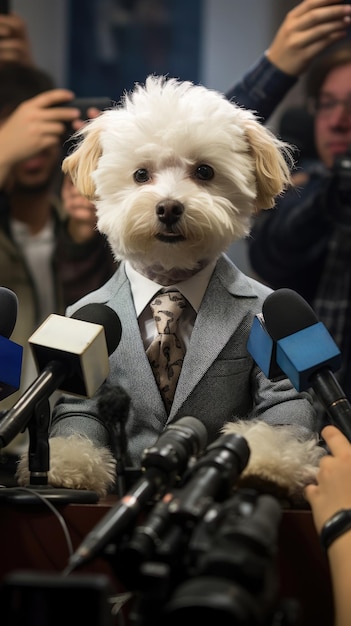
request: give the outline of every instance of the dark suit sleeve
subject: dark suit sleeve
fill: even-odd
[[[297,81],[297,78],[286,74],[273,65],[264,53],[247,72],[242,79],[227,91],[226,97],[236,103],[257,112],[262,121],[266,121],[273,113],[275,109],[281,102],[287,93],[294,85]]]
[[[328,180],[323,181],[319,178],[312,178],[304,189],[292,188],[278,201],[276,207],[260,213],[253,225],[248,242],[249,259],[253,269],[261,279],[275,289],[283,287],[288,287],[297,291],[310,302],[313,298],[316,286],[323,268],[332,225],[327,205],[327,196],[325,187]]]

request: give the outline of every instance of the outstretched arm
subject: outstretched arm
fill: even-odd
[[[0,126],[0,187],[8,183],[7,177],[11,169],[16,163],[29,157],[38,152],[54,145],[60,145],[67,124],[79,116],[80,110],[63,106],[64,102],[69,102],[74,95],[71,91],[64,89],[54,89],[42,93],[20,104],[14,111]]]
[[[266,53],[269,60],[282,71],[289,75],[296,76],[307,70],[309,65],[317,55],[330,45],[347,34],[347,28],[351,26],[351,5],[340,3],[340,0],[305,0],[288,12]]]
[[[311,506],[317,532],[321,533],[327,521],[340,511],[345,510],[351,510],[351,445],[344,435],[334,426],[327,426],[322,431],[322,435],[329,448],[331,454],[321,458],[320,467],[317,477],[317,484],[308,485],[305,489],[305,495]],[[351,605],[351,529],[350,528],[335,538],[328,549],[328,556],[331,570],[335,610],[335,626],[348,626],[350,622]]]
[[[288,92],[294,85],[302,73],[306,71],[315,57],[332,43],[346,36],[347,28],[351,27],[351,4],[344,4],[337,0],[303,0],[295,8],[288,12],[268,49],[248,71],[241,80],[228,91],[226,97],[238,103],[257,112],[264,122],[269,118]]]

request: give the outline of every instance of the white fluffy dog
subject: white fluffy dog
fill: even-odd
[[[77,147],[64,161],[63,170],[70,174],[79,191],[96,203],[98,230],[106,235],[117,260],[127,260],[142,274],[162,285],[168,285],[188,278],[219,256],[232,242],[248,235],[252,216],[261,209],[274,206],[275,197],[283,192],[290,182],[290,154],[287,146],[259,122],[253,113],[228,101],[219,93],[194,84],[149,75],[144,86],[137,85],[132,93],[126,94],[121,104],[90,121],[77,133]],[[247,437],[251,450],[251,460],[243,475],[243,480],[251,475],[270,483],[275,482],[287,497],[300,491],[305,482],[313,476],[323,452],[314,440],[300,443],[288,427],[277,429],[260,422],[225,423],[224,432],[237,432]],[[102,469],[99,457],[89,471],[82,470],[77,478],[77,455],[67,451],[67,440],[52,440],[49,480],[59,486],[94,488],[102,495],[110,488],[113,481],[113,460],[104,458],[103,463],[109,470],[99,483],[94,478],[94,467]],[[23,458],[18,473],[20,483],[28,481],[26,462]],[[93,463],[90,449],[86,457]]]
[[[253,114],[231,103],[218,93],[190,83],[149,76],[144,87],[138,85],[133,93],[126,96],[122,107],[108,111],[86,125],[79,134],[84,140],[63,163],[64,171],[70,173],[79,190],[97,204],[98,230],[106,235],[117,260],[127,259],[153,279],[163,278],[166,284],[193,273],[223,252],[234,241],[248,235],[253,213],[262,208],[273,207],[275,198],[289,184],[289,168],[285,158],[288,154],[282,143],[256,120]],[[164,242],[173,245],[171,249]]]

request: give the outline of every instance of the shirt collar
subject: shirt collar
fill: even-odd
[[[125,267],[126,274],[129,280],[137,316],[138,317],[150,301],[164,286],[150,280],[133,269],[129,262],[126,262]],[[180,282],[172,286],[181,292],[197,313],[199,309],[205,292],[216,264],[216,260],[209,264],[189,279]]]

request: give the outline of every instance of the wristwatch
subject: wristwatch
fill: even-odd
[[[320,541],[325,551],[326,551],[334,540],[347,531],[351,528],[351,509],[342,509],[333,515],[324,525],[321,531],[320,536]]]

